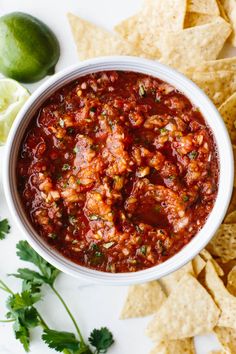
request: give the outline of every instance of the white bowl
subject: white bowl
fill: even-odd
[[[234,168],[232,148],[229,136],[222,119],[214,105],[204,93],[194,83],[178,72],[157,62],[135,57],[105,57],[85,61],[62,71],[56,74],[36,90],[25,104],[15,120],[8,139],[5,159],[3,183],[8,204],[13,217],[17,222],[22,238],[26,238],[34,249],[49,262],[62,271],[76,277],[81,277],[89,281],[112,285],[119,284],[124,285],[148,281],[162,277],[176,270],[189,261],[201,251],[210,240],[223,220],[231,197],[233,182]],[[76,264],[65,258],[41,239],[27,218],[21,204],[17,189],[15,167],[20,144],[25,131],[32,117],[45,100],[56,90],[77,78],[95,72],[108,70],[119,70],[132,71],[151,75],[169,83],[185,94],[193,104],[198,107],[214,135],[217,144],[220,168],[219,175],[219,191],[213,209],[203,227],[187,245],[175,255],[163,263],[148,269],[132,273],[120,273],[114,274],[97,271]]]

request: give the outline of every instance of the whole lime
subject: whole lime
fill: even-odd
[[[6,76],[21,82],[28,83],[36,82],[46,76],[54,73],[56,64],[60,55],[60,49],[58,41],[56,37],[49,27],[31,15],[19,12],[14,12],[0,17],[0,71]]]

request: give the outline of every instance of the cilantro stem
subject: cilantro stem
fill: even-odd
[[[46,323],[42,317],[37,310],[38,319],[39,317],[41,327],[44,329],[49,329],[48,325]]]
[[[53,285],[50,285],[50,286],[52,290],[58,298],[66,310],[74,325],[81,342],[81,343],[83,347],[86,347],[86,345],[83,338],[79,328],[75,319],[72,314],[67,305],[61,296],[58,292]]]
[[[0,323],[5,323],[12,322],[16,321],[14,319],[10,319],[8,320],[0,320]]]
[[[0,289],[1,289],[6,292],[11,293],[9,294],[14,295],[13,291],[1,280],[0,281]]]

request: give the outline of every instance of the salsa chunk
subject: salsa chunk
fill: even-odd
[[[21,143],[17,167],[18,191],[27,214],[37,232],[49,245],[71,260],[81,265],[106,272],[132,272],[148,268],[163,262],[175,254],[194,237],[204,224],[213,207],[217,195],[219,168],[216,148],[213,135],[200,112],[185,95],[170,85],[156,78],[139,73],[118,71],[107,71],[84,76],[58,90],[44,104],[33,118]]]

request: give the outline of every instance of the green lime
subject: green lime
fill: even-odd
[[[18,81],[28,83],[36,82],[46,76],[54,73],[55,66],[59,58],[60,53],[60,49],[58,41],[53,32],[42,22],[30,15],[19,12],[14,12],[1,17],[0,18],[0,70],[4,75],[12,78]]]
[[[28,91],[21,85],[17,81],[10,79],[0,79],[0,145],[5,143],[10,129],[13,122],[16,116],[23,105],[30,95]]]

